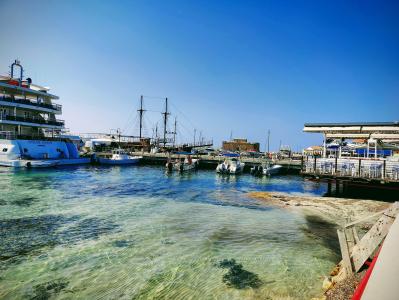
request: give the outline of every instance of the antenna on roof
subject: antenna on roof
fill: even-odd
[[[14,63],[12,63],[11,68],[11,78],[14,78],[14,67],[19,67],[20,69],[20,73],[19,84],[20,86],[23,79],[23,68],[18,59],[15,59]]]

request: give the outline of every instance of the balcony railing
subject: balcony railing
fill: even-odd
[[[39,134],[26,135],[18,134],[14,132],[8,131],[0,131],[0,139],[15,140],[15,139],[32,140],[36,140],[55,141],[67,141],[68,139],[57,136],[52,137],[48,136],[38,135]]]
[[[13,121],[30,123],[47,125],[56,126],[64,126],[65,122],[62,120],[54,120],[56,121],[40,119],[36,118],[24,117],[8,115],[6,115],[0,117],[0,120],[4,120]]]
[[[341,177],[348,177],[370,179],[386,179],[398,181],[399,179],[399,161],[389,160],[390,159],[350,158],[309,158],[304,164],[303,173],[307,174],[332,176]]]
[[[38,107],[45,108],[53,110],[57,110],[55,111],[60,112],[62,111],[62,106],[58,104],[53,104],[41,103],[28,100],[24,99],[14,99],[10,97],[6,97],[2,96],[4,97],[0,97],[0,101],[3,101],[11,103],[21,104]]]

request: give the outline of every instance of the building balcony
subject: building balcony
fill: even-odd
[[[2,96],[4,97],[0,97],[0,105],[16,107],[18,107],[35,110],[48,112],[52,113],[61,114],[62,112],[62,106],[58,104],[50,104],[37,102],[25,99],[14,99],[10,97],[6,97]]]
[[[24,134],[19,134],[14,132],[8,131],[0,131],[0,139],[13,140],[19,139],[20,140],[31,140],[50,141],[68,141],[68,139],[66,138],[61,137],[57,135],[53,137],[51,136],[47,136],[36,134],[32,134],[28,135]]]
[[[37,127],[50,128],[59,127],[63,127],[65,123],[63,120],[47,120],[35,118],[8,115],[2,116],[0,116],[0,123],[18,125]]]

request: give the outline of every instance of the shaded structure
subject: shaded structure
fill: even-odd
[[[399,145],[399,121],[394,122],[368,122],[346,123],[306,123],[303,130],[304,132],[313,133],[320,133],[324,135],[323,146],[323,157],[327,157],[328,143],[332,141],[337,142],[333,145],[338,149],[337,154],[340,158],[342,155],[342,147],[348,145],[343,142],[346,140],[363,141],[366,143],[364,148],[362,143],[354,143],[352,148],[363,149],[366,151],[354,151],[359,155],[363,154],[362,157],[373,157],[393,155],[397,150],[399,154],[398,143]],[[393,150],[389,152],[380,151],[383,150]],[[355,147],[356,144],[361,147]]]
[[[328,181],[328,185],[329,193],[331,190],[331,182],[336,181],[336,189],[338,192],[342,182],[342,190],[346,188],[348,184],[353,182],[367,184],[373,184],[382,186],[399,188],[399,122],[364,122],[362,123],[308,123],[304,125],[304,132],[323,134],[324,139],[322,149],[321,157],[315,156],[308,156],[303,160],[302,169],[302,174],[318,179],[323,179]]]

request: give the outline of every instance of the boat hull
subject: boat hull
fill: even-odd
[[[187,172],[191,171],[195,171],[198,167],[198,163],[199,163],[197,159],[193,159],[191,164],[185,163],[172,163],[170,162],[166,163],[166,167],[168,171]]]
[[[251,174],[255,176],[265,176],[263,175],[269,176],[278,174],[282,169],[283,167],[280,165],[274,165],[270,166],[256,166],[251,168]]]
[[[0,161],[0,166],[18,168],[45,168],[54,167],[58,165],[60,161],[56,160],[10,160],[8,161]]]
[[[99,158],[98,161],[100,164],[109,165],[131,165],[138,164],[140,160],[140,158],[135,158],[118,160],[114,159],[104,158]]]
[[[76,146],[72,143],[61,141],[27,140],[8,140],[2,139],[0,142],[0,166],[19,168],[27,167],[30,168],[40,168],[53,167],[57,165],[68,165],[85,164],[90,163],[90,158],[80,158]]]
[[[282,166],[280,165],[275,165],[269,168],[265,168],[263,171],[263,174],[267,176],[275,175],[277,174],[282,170]]]
[[[241,163],[240,166],[234,167],[235,168],[229,167],[223,167],[223,164],[219,164],[216,169],[216,172],[220,174],[229,174],[234,175],[242,173],[244,169],[244,163]]]

